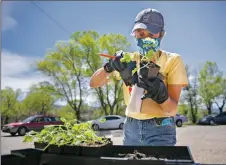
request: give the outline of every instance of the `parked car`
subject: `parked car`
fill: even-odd
[[[59,117],[46,115],[33,115],[35,116],[31,116],[20,122],[10,123],[3,126],[2,131],[6,133],[10,133],[13,137],[14,136],[18,133],[21,136],[23,136],[28,132],[32,130],[36,131],[40,131],[45,127],[43,126],[50,125],[62,125],[63,123],[60,119]]]
[[[220,125],[225,125],[226,123],[226,112],[225,112],[218,114],[214,114],[203,117],[201,120],[199,120],[197,124],[204,125],[217,125],[215,124]]]
[[[174,116],[174,120],[175,122],[177,127],[182,127],[183,123],[188,121],[187,117],[183,115],[179,114],[176,114],[175,118]]]
[[[91,120],[90,122],[92,122],[92,126],[94,130],[105,129],[123,129],[124,122],[125,118],[121,116],[117,115],[107,115],[109,116],[104,116],[99,118],[95,120]]]

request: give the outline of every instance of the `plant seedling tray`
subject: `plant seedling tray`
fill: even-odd
[[[25,165],[39,165],[39,164],[41,157],[41,156],[43,152],[42,150],[29,148],[27,149],[15,150],[11,151],[11,155],[15,156],[20,157],[21,160],[22,158],[22,164]],[[16,163],[12,165],[17,165]]]
[[[69,148],[71,149],[70,153],[68,152],[63,152],[57,155],[49,152],[45,152],[42,157],[42,163],[39,165],[59,165],[63,163],[68,165],[72,165],[74,163],[84,165],[96,164],[101,165],[119,165],[123,164],[128,165],[144,165],[149,164],[158,165],[163,164],[161,165],[167,164],[174,165],[178,164],[185,165],[190,165],[195,163],[190,152],[189,148],[185,146],[127,146],[121,146],[117,145],[109,146],[111,145],[103,147],[96,147],[95,149],[100,152],[95,152],[94,149],[90,149],[89,147],[80,147],[80,155],[73,154],[73,147]],[[141,153],[146,155],[146,158],[142,159],[131,159],[125,156],[118,155],[120,154],[124,154],[126,155],[134,153],[135,150]]]
[[[111,142],[103,146],[98,147],[86,146],[63,146],[51,145],[45,150],[43,151],[46,153],[60,154],[67,155],[84,156],[88,156],[93,157],[97,156],[98,157],[104,154],[108,149],[108,147],[113,145],[113,143]],[[43,149],[48,145],[44,143],[39,143],[35,142],[34,144],[35,148],[39,149]]]
[[[23,165],[23,158],[22,157],[10,154],[6,154],[8,155],[1,155],[1,165]]]

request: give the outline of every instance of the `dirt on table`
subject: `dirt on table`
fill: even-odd
[[[153,156],[149,156],[143,153],[141,153],[136,150],[135,149],[133,153],[123,154],[118,154],[118,156],[130,159],[131,160],[135,160],[133,159],[138,160],[168,160],[166,159],[158,158]]]

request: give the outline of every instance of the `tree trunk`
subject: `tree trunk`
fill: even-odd
[[[209,106],[207,108],[209,116],[211,113],[211,107]]]
[[[5,124],[8,124],[9,117],[7,115],[5,118]]]
[[[76,112],[75,110],[77,120],[79,121],[80,119],[80,111],[78,109]]]
[[[220,114],[221,113],[223,112],[223,107],[219,107]]]
[[[1,116],[1,125],[4,125],[4,116]]]
[[[114,107],[110,107],[110,115],[113,115],[114,109]]]

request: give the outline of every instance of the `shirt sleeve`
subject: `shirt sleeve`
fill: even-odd
[[[185,66],[180,55],[176,55],[173,59],[171,64],[172,66],[170,67],[170,71],[168,73],[168,78],[167,76],[168,82],[168,84],[181,85],[183,85],[183,87],[187,86],[188,84],[187,72],[186,71]]]

